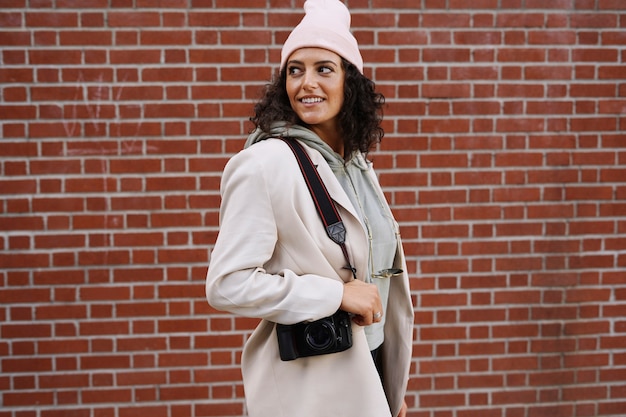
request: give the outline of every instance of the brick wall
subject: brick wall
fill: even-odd
[[[0,193],[0,417],[185,417],[246,415],[239,369],[241,345],[257,321],[213,311],[204,300],[204,279],[210,251],[218,230],[219,179],[227,158],[240,149],[250,125],[247,119],[259,90],[276,68],[282,41],[301,16],[302,0],[0,0]],[[569,417],[625,415],[626,405],[626,0],[350,0],[354,31],[361,44],[367,71],[387,97],[385,142],[372,156],[402,229],[416,307],[414,362],[408,400],[411,417]]]

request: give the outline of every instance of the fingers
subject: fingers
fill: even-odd
[[[382,311],[375,311],[373,315],[373,320],[374,322],[378,322],[381,321],[382,317]]]
[[[355,315],[353,319],[355,323],[361,326],[367,326],[381,321],[382,319],[382,310],[381,312],[380,310],[365,316],[361,315]]]
[[[403,401],[403,405],[402,406],[399,414],[398,417],[406,417],[408,407],[406,401],[407,400]]]
[[[381,321],[384,314],[379,294],[377,288],[374,284],[370,284],[355,280],[344,285],[344,292],[342,300],[341,309],[354,315],[354,321],[361,326],[366,326]]]

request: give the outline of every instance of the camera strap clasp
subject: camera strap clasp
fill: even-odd
[[[345,227],[342,221],[337,222],[326,227],[327,234],[335,243],[339,244],[343,244],[345,241],[346,232]]]

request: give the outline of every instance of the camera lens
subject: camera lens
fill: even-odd
[[[325,321],[310,324],[305,330],[305,339],[308,346],[312,349],[319,351],[327,349],[335,343],[336,337],[335,331],[332,325]]]

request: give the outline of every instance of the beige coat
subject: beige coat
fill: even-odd
[[[392,278],[386,322],[383,353],[386,385],[383,391],[368,348],[363,327],[353,324],[354,346],[344,352],[282,362],[279,357],[275,327],[276,322],[290,324],[329,316],[337,310],[341,302],[344,283],[352,279],[339,246],[327,237],[295,158],[285,143],[275,139],[268,139],[243,150],[229,161],[222,177],[222,197],[220,233],[211,256],[206,285],[208,302],[215,308],[241,315],[263,319],[245,344],[242,360],[242,371],[249,416],[254,417],[386,417],[399,412],[407,386],[412,346],[413,313],[407,274]],[[347,196],[320,152],[305,146],[338,208],[347,230],[346,244],[359,279],[363,280],[367,271],[368,241],[365,230]],[[394,266],[407,270],[400,243]]]

